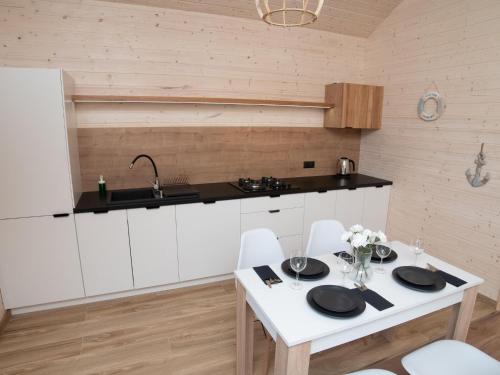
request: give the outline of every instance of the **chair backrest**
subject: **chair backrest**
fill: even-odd
[[[317,256],[327,254],[331,254],[340,251],[350,251],[350,245],[342,241],[341,237],[345,230],[343,225],[339,221],[333,220],[321,220],[313,223],[311,227],[309,239],[307,247],[307,252],[308,256]]]
[[[275,234],[270,229],[262,228],[244,232],[241,237],[241,242],[240,251],[237,269],[241,269],[276,263],[281,262],[285,259],[283,251],[279,242]]]
[[[438,340],[419,349],[403,357],[401,361],[404,368],[410,374],[443,374],[466,375],[472,374],[491,375],[496,375],[500,374],[500,362],[494,358],[478,349],[466,343],[455,340]]]

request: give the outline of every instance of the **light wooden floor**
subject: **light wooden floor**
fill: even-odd
[[[0,337],[0,374],[45,374],[50,375],[65,374],[211,374],[235,374],[235,293],[233,280],[181,290],[177,290],[94,304],[13,317]],[[366,367],[386,368],[404,375],[399,359],[405,353],[443,335],[446,328],[448,311],[443,311],[396,328],[391,339],[379,334],[313,356],[310,371],[312,375],[335,375]],[[500,315],[496,313],[494,302],[481,296],[476,304],[475,319],[468,338],[472,343],[494,356],[500,359]],[[256,323],[256,372],[262,373],[263,335],[260,326]]]

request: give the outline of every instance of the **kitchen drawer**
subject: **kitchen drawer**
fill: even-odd
[[[241,212],[244,213],[260,212],[265,211],[281,209],[287,209],[299,207],[304,207],[304,194],[288,194],[286,195],[282,195],[278,197],[268,197],[270,196],[253,198],[243,199],[241,202]]]
[[[262,212],[245,213],[241,215],[241,228],[242,232],[259,228],[270,228],[278,237],[294,235],[302,235],[303,227],[303,207],[297,208],[271,210]]]

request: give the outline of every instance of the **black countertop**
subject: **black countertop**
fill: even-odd
[[[138,203],[140,202],[107,205],[106,199],[100,197],[98,191],[87,192],[83,192],[74,210],[74,213],[94,212],[105,212],[111,210],[118,210],[131,208],[152,207],[167,205],[194,203],[202,202],[207,203],[223,200],[240,199],[264,196],[292,194],[333,190],[362,188],[388,185],[392,185],[391,181],[381,179],[361,174],[353,174],[347,177],[338,176],[334,175],[291,178],[285,178],[286,181],[300,188],[292,191],[268,192],[261,192],[245,193],[226,182],[191,185],[201,193],[198,198],[186,198],[174,200],[165,200],[152,203]]]

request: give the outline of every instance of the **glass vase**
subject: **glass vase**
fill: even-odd
[[[350,274],[350,278],[357,283],[363,282],[364,283],[368,282],[373,276],[373,270],[371,267],[371,259],[373,251],[372,247],[368,246],[364,247],[353,248],[353,253],[355,258],[355,262],[353,266],[353,269]]]

